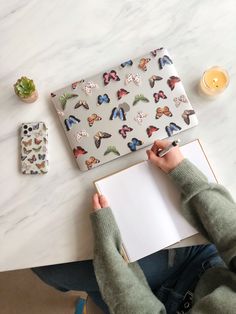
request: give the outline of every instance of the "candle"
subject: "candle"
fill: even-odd
[[[229,76],[226,70],[222,69],[221,67],[215,66],[204,72],[202,78],[200,82],[200,87],[202,92],[209,96],[215,96],[223,92],[227,87],[229,83]]]

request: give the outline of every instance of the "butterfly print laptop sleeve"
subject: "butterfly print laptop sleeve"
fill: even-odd
[[[197,125],[197,118],[186,94],[180,78],[174,66],[173,61],[166,49],[161,48],[150,52],[142,57],[127,60],[117,66],[86,79],[79,80],[62,89],[51,93],[51,97],[64,130],[69,141],[74,156],[81,170],[88,170],[149,145],[156,139],[162,139],[176,134]]]

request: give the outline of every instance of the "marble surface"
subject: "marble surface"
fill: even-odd
[[[199,118],[199,126],[180,134],[183,143],[196,138],[200,138],[218,179],[236,198],[236,128],[235,124],[236,108],[235,100],[236,96],[236,42],[235,38],[236,20],[236,8],[234,0],[189,1],[173,0],[160,1],[148,0],[125,0],[51,1],[14,0],[6,2],[0,1],[0,36],[1,40],[0,61],[0,113],[1,121],[0,144],[1,153],[0,158],[1,169],[0,180],[0,271],[86,259],[92,256],[92,236],[88,213],[91,206],[91,197],[94,192],[92,181],[146,158],[145,149],[121,158],[85,173],[79,171],[70,151],[60,124],[49,98],[49,93],[80,78],[88,76],[113,66],[131,57],[136,57],[163,45],[169,49],[186,90]],[[50,172],[44,176],[22,176],[19,167],[19,127],[21,123],[29,121],[43,121],[47,123],[49,130]],[[197,86],[202,73],[205,69],[214,65],[221,65],[229,71],[231,82],[229,88],[223,95],[211,101],[198,94]],[[12,86],[22,74],[34,79],[40,95],[38,101],[33,104],[22,104],[14,94]]]

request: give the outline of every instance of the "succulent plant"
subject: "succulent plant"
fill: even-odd
[[[30,79],[26,77],[21,77],[21,78],[17,80],[18,81],[14,84],[14,88],[15,92],[20,98],[25,99],[31,97],[32,95],[36,90],[34,82]]]

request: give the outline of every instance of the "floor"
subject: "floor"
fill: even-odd
[[[88,296],[83,292],[76,292],[62,293],[46,285],[33,274],[30,270],[26,269],[27,270],[21,270],[5,272],[0,272],[0,313],[3,314],[74,314],[75,307],[75,303],[79,296],[86,298]],[[103,314],[93,303],[90,298],[88,300],[87,314]]]

